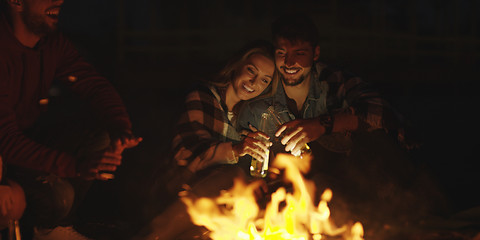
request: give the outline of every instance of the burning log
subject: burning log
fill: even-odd
[[[233,239],[241,240],[246,239],[264,240],[269,239],[305,239],[323,239],[331,237],[353,240],[363,240],[363,226],[358,222],[352,225],[336,226],[330,218],[330,211],[328,204],[332,197],[332,190],[326,189],[322,195],[320,201],[316,207],[312,197],[315,193],[315,187],[313,183],[303,178],[302,173],[308,172],[310,164],[310,159],[302,159],[286,154],[278,154],[271,167],[284,171],[284,181],[292,183],[292,192],[288,191],[285,187],[278,188],[271,196],[271,200],[264,209],[260,209],[256,201],[254,192],[261,184],[257,181],[248,184],[240,179],[236,179],[233,187],[227,191],[223,191],[217,198],[197,198],[189,193],[182,198],[193,221],[196,225],[206,227],[209,231],[209,238],[214,240]]]

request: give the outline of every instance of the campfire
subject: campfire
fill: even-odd
[[[235,179],[233,187],[227,191],[223,191],[217,198],[197,198],[187,195],[182,197],[182,201],[187,205],[188,211],[194,223],[199,226],[203,226],[209,230],[209,238],[216,240],[232,239],[239,240],[281,240],[285,239],[306,240],[311,239],[316,240],[333,238],[337,239],[356,240],[363,240],[363,227],[360,222],[350,223],[337,227],[330,218],[330,210],[328,204],[333,195],[331,189],[326,189],[321,196],[318,204],[314,204],[314,197],[316,193],[315,185],[310,181],[304,178],[302,174],[308,172],[310,165],[310,157],[301,159],[287,154],[278,154],[272,164],[272,168],[282,173],[285,182],[291,183],[291,188],[281,187],[271,194],[269,203],[267,203],[265,209],[261,209],[257,203],[255,196],[255,191],[260,185],[260,180],[248,183],[241,179]]]

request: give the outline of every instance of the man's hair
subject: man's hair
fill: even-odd
[[[319,43],[319,36],[317,27],[310,17],[303,13],[295,13],[283,15],[276,19],[271,25],[272,35],[273,42],[276,43],[277,38],[284,38],[294,43],[298,41],[305,41],[311,43],[312,47],[316,47]]]

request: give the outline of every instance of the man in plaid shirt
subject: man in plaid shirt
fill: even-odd
[[[346,71],[318,62],[320,51],[318,43],[319,37],[315,26],[312,21],[303,15],[281,18],[273,24],[273,41],[275,45],[275,61],[279,79],[274,95],[252,100],[246,103],[239,116],[239,125],[245,129],[249,129],[249,123],[258,128],[263,113],[270,108],[283,117],[288,123],[283,124],[281,128],[272,120],[267,128],[267,133],[272,139],[286,133],[281,142],[285,147],[285,151],[298,155],[305,144],[315,141],[321,142],[324,147],[336,152],[347,152],[350,146],[348,135],[352,131],[370,131],[381,129],[388,131],[398,131],[401,124],[402,119],[380,95],[366,82]],[[336,145],[332,143],[331,139],[339,140]]]
[[[295,14],[281,17],[272,24],[273,41],[275,52],[276,76],[279,78],[274,95],[250,100],[244,104],[239,114],[238,123],[242,129],[249,129],[250,124],[258,129],[263,114],[271,112],[283,118],[283,122],[270,121],[264,129],[273,144],[271,151],[275,154],[281,152],[288,152],[296,156],[301,155],[308,145],[313,156],[310,172],[305,176],[314,181],[319,191],[326,187],[335,189],[341,199],[354,202],[346,204],[352,206],[361,202],[368,204],[377,203],[392,212],[406,206],[416,208],[408,205],[407,201],[394,208],[392,202],[396,199],[401,199],[410,182],[418,182],[406,153],[397,140],[402,140],[403,118],[367,83],[346,71],[329,66],[318,61],[320,56],[319,37],[317,29],[313,21],[303,14]]]

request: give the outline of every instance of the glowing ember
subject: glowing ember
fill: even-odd
[[[331,189],[326,189],[322,195],[319,204],[315,207],[311,196],[315,193],[315,187],[313,183],[303,178],[302,173],[308,172],[310,165],[310,157],[301,159],[285,154],[278,154],[272,167],[285,170],[285,180],[291,182],[293,186],[293,192],[289,193],[285,188],[281,187],[271,195],[271,200],[263,211],[258,207],[253,193],[260,185],[259,181],[248,184],[239,179],[235,179],[233,188],[228,191],[222,192],[219,197],[213,199],[209,198],[203,198],[193,199],[189,197],[183,197],[182,201],[187,205],[189,214],[196,225],[204,226],[211,231],[210,238],[216,240],[277,240],[290,239],[295,240],[322,239],[326,236],[340,236],[344,239],[353,240],[363,240],[363,226],[358,222],[351,226],[336,227],[330,219],[330,211],[328,204],[332,197]]]

